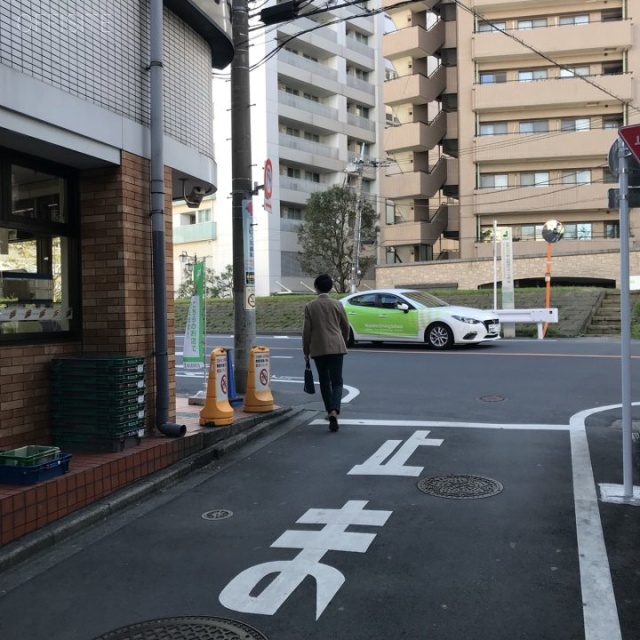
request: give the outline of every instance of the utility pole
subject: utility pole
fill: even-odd
[[[233,39],[235,54],[231,66],[231,124],[232,146],[232,226],[234,334],[234,367],[236,390],[240,393],[245,393],[248,373],[250,349],[255,346],[256,330],[255,307],[255,296],[247,295],[248,272],[246,266],[249,256],[245,255],[245,204],[252,201],[252,180],[250,90],[248,38],[248,0],[233,0]]]
[[[377,160],[370,160],[365,162],[364,158],[365,150],[365,145],[362,143],[360,157],[351,163],[345,170],[348,174],[357,174],[356,187],[357,203],[353,234],[353,248],[352,261],[351,284],[351,293],[357,292],[357,284],[358,280],[361,243],[362,211],[363,207],[362,191],[363,175],[365,165],[369,167],[377,168],[383,166],[388,166],[388,162]]]

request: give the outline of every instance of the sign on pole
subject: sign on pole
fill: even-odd
[[[245,268],[245,310],[255,310],[255,278],[254,255],[254,237],[253,230],[254,226],[252,201],[249,199],[243,201],[244,250]]]
[[[183,362],[185,370],[204,369],[204,275],[205,261],[195,263],[193,270],[193,278],[194,292],[191,297],[186,326],[183,351]]]
[[[273,188],[273,169],[271,160],[267,159],[265,163],[264,170],[264,209],[271,213],[272,208],[271,205],[271,200]]]
[[[640,161],[640,124],[630,125],[619,128],[618,133],[619,137],[625,142],[629,150],[637,161]]]

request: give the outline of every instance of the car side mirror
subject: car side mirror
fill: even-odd
[[[408,313],[409,309],[409,305],[405,303],[400,303],[398,304],[397,304],[396,308],[405,312],[406,313]]]

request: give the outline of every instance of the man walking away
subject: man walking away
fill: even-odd
[[[342,372],[344,355],[347,351],[346,343],[349,335],[349,325],[345,310],[340,302],[328,296],[334,284],[329,274],[320,274],[313,283],[318,297],[305,306],[303,332],[303,352],[306,361],[313,359],[317,369],[321,393],[328,416],[330,432],[338,431],[338,416],[340,412],[343,386]]]

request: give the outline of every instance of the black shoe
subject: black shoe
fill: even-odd
[[[332,432],[336,432],[339,430],[339,426],[337,418],[337,416],[334,411],[329,416],[329,430]]]

